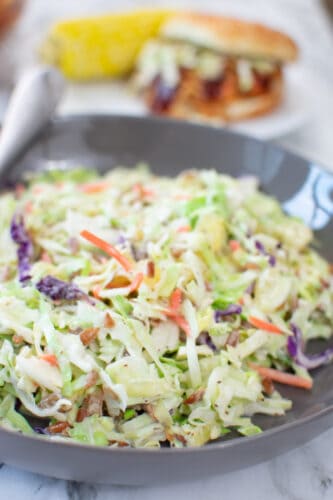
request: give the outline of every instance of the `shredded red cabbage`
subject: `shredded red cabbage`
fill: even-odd
[[[169,109],[170,105],[171,105],[173,100],[176,93],[177,87],[175,86],[171,86],[164,82],[162,77],[158,76],[154,81],[155,95],[152,104],[152,108],[154,112],[158,113],[162,113]]]
[[[127,238],[122,234],[120,234],[117,241],[118,244],[123,245],[127,242]]]
[[[37,434],[46,435],[48,434],[46,426],[45,428],[39,426],[35,426],[37,427],[34,427],[34,429]]]
[[[242,308],[240,305],[236,304],[230,304],[226,309],[220,310],[216,310],[214,315],[215,319],[215,322],[219,322],[226,316],[237,314],[241,314],[242,312]]]
[[[253,281],[247,288],[245,291],[247,294],[252,295],[254,293],[255,287],[255,281]]]
[[[274,255],[268,253],[265,248],[263,244],[260,241],[256,240],[255,242],[255,246],[258,251],[263,255],[268,257],[268,261],[271,266],[274,267],[276,264],[276,259]]]
[[[22,284],[31,279],[30,271],[31,267],[31,260],[33,256],[33,245],[31,240],[25,227],[23,216],[17,214],[13,216],[10,227],[10,231],[11,237],[18,247],[17,251],[19,280]]]
[[[291,357],[295,360],[297,364],[309,370],[314,369],[325,364],[329,363],[333,358],[333,348],[329,348],[319,354],[311,355],[306,355],[304,352],[304,345],[302,333],[300,329],[296,325],[292,324],[290,326],[294,336],[289,336],[287,344],[288,351]]]
[[[84,292],[77,287],[74,283],[65,282],[56,278],[52,276],[48,275],[37,282],[36,287],[39,291],[53,300],[71,300],[86,299],[91,300],[89,296]]]
[[[210,348],[211,348],[213,352],[216,352],[218,350],[211,337],[207,331],[202,331],[199,335],[197,339],[197,343],[200,345],[206,345]]]

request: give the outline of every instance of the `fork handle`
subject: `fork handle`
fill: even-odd
[[[53,68],[49,67],[37,67],[27,71],[19,81],[10,99],[7,110],[4,117],[3,126],[0,137],[0,175],[2,176],[29,143],[46,125],[54,113],[58,103],[63,93],[65,85],[65,81],[59,72]]]

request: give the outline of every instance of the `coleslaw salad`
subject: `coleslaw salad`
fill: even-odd
[[[51,439],[63,439],[101,446],[159,447],[164,444],[176,447],[198,446],[222,437],[233,429],[246,437],[262,431],[251,419],[257,414],[283,415],[293,403],[281,395],[275,383],[291,385],[301,390],[311,390],[313,382],[309,371],[331,361],[333,349],[311,356],[305,353],[306,342],[314,338],[330,338],[333,325],[333,288],[332,267],[311,248],[312,232],[299,220],[285,215],[277,201],[260,192],[255,178],[234,179],[213,170],[187,171],[172,179],[155,176],[144,164],[132,169],[118,168],[100,176],[92,170],[50,171],[31,177],[26,185],[0,196],[0,420],[2,426],[30,434],[41,433]],[[40,425],[36,428],[29,423],[31,416],[40,418]]]

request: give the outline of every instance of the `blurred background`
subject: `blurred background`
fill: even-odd
[[[302,125],[298,122],[297,130],[290,130],[285,134],[276,132],[274,139],[288,147],[333,167],[333,148],[331,136],[333,125],[333,26],[332,22],[333,0],[177,0],[159,1],[123,0],[122,2],[111,0],[0,0],[0,122],[3,115],[9,95],[17,79],[25,68],[29,67],[37,61],[38,48],[50,27],[55,21],[68,18],[148,6],[157,7],[161,6],[202,10],[240,17],[248,20],[261,22],[285,32],[292,36],[300,47],[301,53],[297,68],[297,77],[302,87],[306,86],[306,92],[301,105],[311,108],[311,115]],[[72,97],[80,91],[77,86],[72,88]],[[112,103],[108,102],[108,110],[112,112]],[[72,101],[66,110],[72,110],[73,105]],[[291,99],[290,116],[293,112]],[[292,99],[298,100],[296,94]]]

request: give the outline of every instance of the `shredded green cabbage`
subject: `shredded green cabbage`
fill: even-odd
[[[234,431],[243,436],[252,436],[262,431],[251,418],[257,414],[283,415],[293,403],[282,396],[261,370],[275,369],[280,375],[289,372],[311,384],[310,374],[292,358],[287,345],[294,323],[302,332],[304,340],[331,337],[333,322],[333,280],[329,264],[309,247],[312,232],[298,220],[286,216],[277,201],[259,192],[253,179],[236,179],[212,171],[187,171],[172,179],[155,176],[143,165],[135,169],[114,169],[102,177],[91,171],[84,170],[47,172],[30,178],[26,188],[0,196],[0,424],[27,434],[37,433],[30,424],[30,416],[39,418],[45,435],[98,446],[160,447],[162,443],[175,447],[200,446]],[[31,265],[31,281],[19,283],[15,244],[10,237],[11,218],[20,213],[34,250]],[[58,278],[58,283],[74,285],[80,293],[69,301],[64,294],[58,299],[40,284],[44,277]],[[102,247],[81,235],[83,230],[113,247]]]

